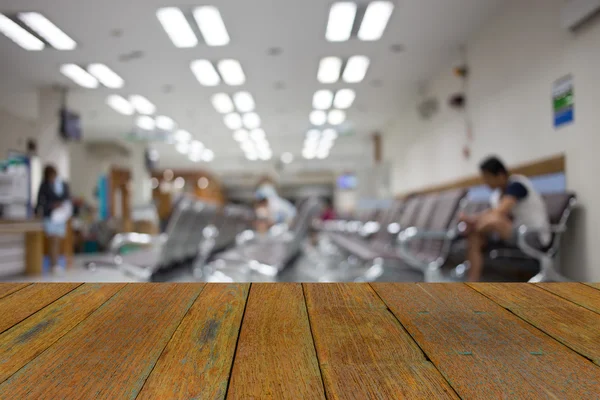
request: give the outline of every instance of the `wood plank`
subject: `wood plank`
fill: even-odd
[[[0,383],[5,380],[41,353],[86,318],[118,291],[123,288],[126,284],[85,284],[72,291],[0,335],[0,364]]]
[[[537,284],[536,286],[555,294],[590,310],[600,313],[600,291],[590,286],[579,283],[543,283],[541,284]]]
[[[600,283],[588,283],[587,285],[594,288],[599,289],[600,289]]]
[[[6,297],[0,299],[0,334],[33,314],[81,285],[83,283],[53,283],[51,284],[32,284]]]
[[[0,283],[0,299],[5,297],[24,288],[25,287],[30,285],[30,283]]]
[[[135,399],[171,336],[203,288],[203,284],[131,284],[124,288],[88,318],[60,339],[51,347],[0,385],[0,398],[14,399],[75,398]]]
[[[368,284],[305,284],[304,287],[311,326],[328,399],[341,399],[358,398],[373,399],[428,398],[458,398],[452,389],[431,363],[427,361],[423,353]]]
[[[246,284],[211,284],[205,288],[187,314],[163,353],[140,393],[137,399],[223,399],[225,396],[237,341],[250,285]]]
[[[600,315],[587,309],[530,284],[524,283],[520,284],[475,284],[469,285],[476,290],[549,335],[560,342],[600,365]]]
[[[551,398],[555,399],[574,398],[596,398],[600,390],[600,368],[573,351],[464,284],[372,284],[376,291],[460,396],[474,398]]]
[[[228,399],[248,399],[259,398],[282,399],[324,399],[324,390],[310,328],[301,284],[285,284],[252,284],[242,326],[227,396]]]

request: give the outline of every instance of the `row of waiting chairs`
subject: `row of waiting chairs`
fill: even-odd
[[[237,235],[246,230],[251,228],[254,217],[252,210],[246,207],[231,205],[221,208],[186,196],[176,205],[165,232],[159,235],[152,235],[136,233],[129,233],[117,234],[113,239],[111,245],[111,251],[113,259],[110,263],[129,275],[139,280],[144,281],[152,280],[162,273],[182,265],[196,263],[206,263],[213,255],[234,245]],[[98,262],[93,262],[93,267],[98,266]]]
[[[379,212],[365,211],[352,220],[327,222],[318,224],[317,228],[326,234],[330,247],[329,253],[348,257],[345,266],[331,272],[330,280],[335,281],[344,277],[348,280],[362,281],[367,280],[390,281],[444,281],[450,278],[455,278],[463,272],[467,246],[466,239],[461,233],[460,213],[470,214],[482,211],[489,207],[488,203],[468,200],[466,190],[453,190],[442,193],[417,196],[396,203],[388,209]],[[542,246],[539,242],[537,232],[526,226],[519,227],[517,246],[498,243],[489,247],[486,254],[486,271],[495,270],[505,274],[510,269],[520,274],[531,272],[527,280],[531,282],[558,281],[566,280],[557,270],[556,261],[561,238],[572,210],[576,204],[576,197],[572,192],[543,195],[551,224],[552,241],[548,246]],[[449,268],[458,265],[456,269],[447,274]]]

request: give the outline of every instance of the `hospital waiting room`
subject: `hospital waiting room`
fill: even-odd
[[[0,0],[0,399],[400,399],[441,398],[600,399],[600,291],[600,214],[600,111],[600,0],[210,0],[179,2],[168,0]]]

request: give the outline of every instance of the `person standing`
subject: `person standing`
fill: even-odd
[[[43,180],[39,188],[36,210],[36,214],[43,216],[44,231],[48,239],[50,262],[54,273],[59,274],[64,273],[64,267],[59,264],[60,250],[60,245],[66,234],[67,223],[72,213],[69,188],[68,184],[59,177],[56,168],[52,165],[47,165],[44,169]]]

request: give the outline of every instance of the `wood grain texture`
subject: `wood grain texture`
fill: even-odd
[[[311,326],[328,399],[341,399],[362,398],[369,399],[458,398],[452,389],[431,363],[427,361],[423,353],[371,288],[368,284],[305,284],[304,287]]]
[[[0,385],[0,399],[63,399],[135,399],[171,336],[202,289],[203,284],[131,284],[120,291],[88,318],[59,340],[55,344]]]
[[[81,285],[81,283],[55,283],[51,284],[34,284],[23,288],[0,300],[0,333],[10,328],[49,304],[55,301]]]
[[[587,309],[530,284],[523,283],[521,284],[471,284],[473,288],[515,314],[570,348],[600,364],[600,315]]]
[[[223,399],[225,396],[247,296],[250,286],[246,284],[211,284],[205,288],[188,312],[164,351],[137,399]]]
[[[0,335],[0,384],[46,349],[86,318],[118,291],[126,284],[85,284],[72,291]]]
[[[596,398],[600,390],[600,368],[466,285],[460,284],[372,284],[374,288],[460,396],[466,398],[550,398],[554,399],[577,398]]]
[[[324,399],[324,390],[310,329],[302,288],[301,284],[253,284],[249,295],[233,367],[227,399]]]
[[[600,290],[600,283],[588,283],[590,284],[586,284],[589,286]]]
[[[25,287],[30,285],[30,283],[0,283],[0,299],[5,297],[15,292],[24,288]]]
[[[600,314],[600,291],[587,285],[579,283],[543,283],[541,284],[536,284],[536,286],[555,294],[572,302]]]

